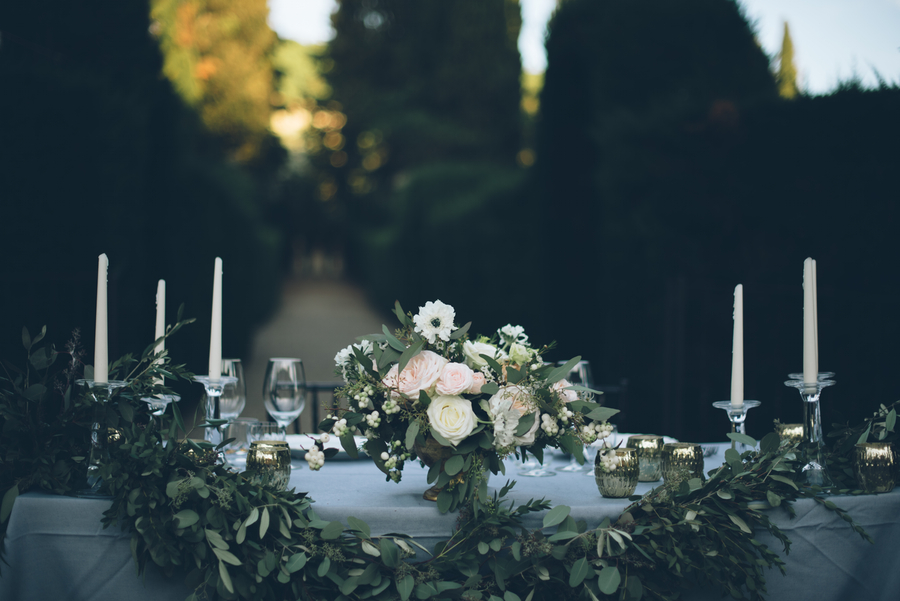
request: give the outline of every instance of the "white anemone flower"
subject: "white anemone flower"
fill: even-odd
[[[453,307],[438,300],[426,302],[425,307],[420,307],[419,313],[412,318],[415,325],[414,330],[427,339],[430,344],[435,344],[437,337],[444,341],[449,341],[454,325],[455,311]]]

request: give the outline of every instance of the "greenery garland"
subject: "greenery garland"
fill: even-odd
[[[571,518],[568,507],[539,500],[516,506],[504,497],[513,485],[509,483],[489,499],[477,499],[461,511],[456,531],[424,560],[427,550],[403,535],[374,536],[366,523],[350,515],[344,523],[319,519],[305,493],[272,491],[228,470],[195,444],[175,442],[185,425],[175,405],[173,418],[154,426],[140,397],[160,389],[155,377],[188,378],[182,366],[172,365],[167,355],[153,356],[151,345],[138,360],[127,357],[116,363],[116,371],[129,370],[129,383],[105,406],[108,422],[117,432],[100,469],[113,501],[102,522],[130,530],[132,553],[141,572],[152,561],[167,575],[183,577],[189,589],[188,600],[203,599],[457,599],[495,601],[531,601],[535,599],[673,599],[692,587],[712,588],[738,599],[764,599],[766,569],[785,569],[778,554],[753,538],[753,531],[767,530],[789,550],[790,541],[759,506],[782,507],[793,515],[792,502],[802,497],[812,498],[838,514],[867,540],[865,532],[817,489],[797,486],[798,447],[780,443],[774,432],[761,439],[759,451],[725,451],[725,462],[705,479],[687,478],[661,486],[635,501],[614,523],[606,520],[594,529]],[[70,495],[83,481],[89,422],[97,403],[89,394],[72,396],[74,373],[79,361],[76,340],[61,354],[51,348],[37,349],[26,331],[23,337],[30,367],[2,380],[0,492],[4,492],[0,520],[5,525],[18,492],[34,488]],[[523,516],[544,510],[543,528],[531,531],[523,526]],[[61,372],[49,375],[58,353],[73,359]]]

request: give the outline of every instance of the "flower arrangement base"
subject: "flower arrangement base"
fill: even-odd
[[[414,448],[417,456],[426,466],[430,468],[439,463],[443,464],[452,454],[452,450],[440,444],[437,440],[430,436],[428,436],[424,445],[414,442]],[[436,502],[437,498],[443,487],[435,485],[426,490],[423,494],[423,499],[434,502]],[[462,481],[459,474],[455,480]]]

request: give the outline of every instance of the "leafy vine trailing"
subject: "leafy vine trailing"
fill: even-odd
[[[305,493],[273,491],[226,469],[206,446],[177,440],[186,429],[175,405],[173,418],[151,423],[142,396],[162,391],[156,377],[187,378],[189,374],[165,355],[153,355],[152,345],[137,359],[127,356],[115,364],[113,373],[128,374],[129,384],[102,405],[108,425],[115,429],[100,470],[113,500],[103,519],[104,526],[125,528],[132,533],[131,550],[140,571],[152,563],[168,575],[185,579],[188,601],[204,598],[262,600],[299,599],[457,599],[495,601],[531,601],[537,599],[673,599],[692,587],[714,588],[737,599],[763,599],[768,568],[785,569],[779,554],[753,539],[753,531],[768,531],[789,550],[790,542],[759,503],[794,513],[790,503],[802,497],[813,498],[845,519],[864,539],[869,537],[844,511],[817,495],[818,489],[797,486],[798,449],[769,434],[761,440],[758,451],[725,451],[725,463],[704,479],[688,478],[660,486],[636,501],[614,522],[606,520],[594,529],[573,518],[568,507],[537,499],[517,506],[505,497],[513,484],[462,509],[453,535],[429,552],[407,536],[373,534],[366,523],[350,515],[343,522],[320,520]],[[7,369],[0,385],[0,492],[3,496],[0,520],[4,531],[17,494],[33,488],[69,495],[84,483],[89,425],[98,403],[90,394],[75,394],[74,382],[81,360],[76,339],[60,353],[51,347],[36,347],[45,332],[33,339],[25,331],[22,336],[29,362],[24,370]],[[524,515],[544,511],[543,527],[532,531],[523,526]],[[51,369],[60,354],[70,358],[64,369]],[[888,429],[875,417],[868,430]],[[842,440],[858,434],[854,428]]]

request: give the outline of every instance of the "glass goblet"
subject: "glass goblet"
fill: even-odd
[[[246,383],[244,376],[242,364],[240,359],[222,359],[222,375],[231,376],[238,379],[235,383],[226,384],[219,399],[220,415],[221,419],[226,419],[231,421],[240,416],[246,404]]]
[[[589,361],[581,360],[572,368],[566,378],[569,383],[573,385],[578,385],[590,388],[593,383]],[[588,454],[588,447],[585,445],[583,453],[585,460],[585,464],[579,464],[576,458],[573,456],[569,464],[558,469],[558,471],[565,472],[574,472],[578,473],[585,472],[593,476],[594,469],[587,460]],[[577,393],[580,400],[589,401],[593,399],[593,394],[585,391],[578,391]],[[558,365],[564,365],[566,362],[559,362]]]
[[[302,360],[294,358],[273,358],[268,361],[263,388],[264,403],[269,414],[281,429],[282,436],[286,435],[286,427],[298,418],[304,409],[306,402],[306,381]]]

